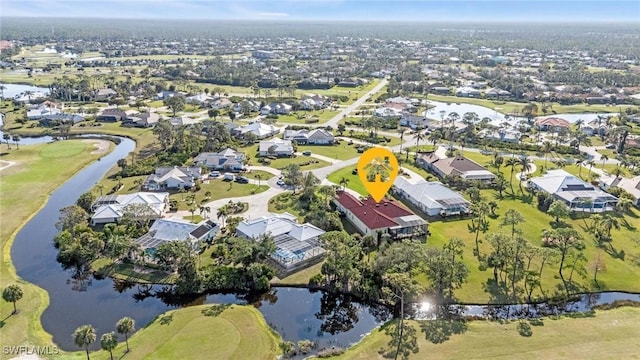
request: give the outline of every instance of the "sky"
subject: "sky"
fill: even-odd
[[[640,25],[640,0],[421,0],[223,0],[37,0],[0,0],[0,17],[62,17],[180,19],[261,20],[298,21],[330,20],[373,21],[517,21],[582,22],[636,22]]]

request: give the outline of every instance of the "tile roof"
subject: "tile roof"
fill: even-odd
[[[370,229],[377,229],[397,226],[400,224],[395,219],[414,214],[395,201],[383,199],[380,203],[376,203],[371,197],[363,200],[359,200],[349,193],[344,191],[338,191],[336,201],[351,212]]]

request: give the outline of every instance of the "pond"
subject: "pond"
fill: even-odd
[[[97,336],[113,330],[117,320],[125,316],[133,317],[140,328],[167,310],[187,304],[212,303],[250,303],[259,308],[268,323],[288,340],[295,341],[305,339],[313,340],[321,344],[336,344],[347,345],[357,341],[381,322],[387,312],[377,310],[350,300],[346,297],[332,296],[297,288],[277,288],[261,296],[219,294],[193,299],[187,303],[158,295],[159,288],[140,286],[127,286],[109,279],[94,278],[90,273],[63,269],[56,259],[57,252],[52,240],[57,233],[55,226],[61,208],[73,204],[80,195],[91,188],[120,158],[124,158],[136,147],[131,139],[123,139],[111,153],[79,172],[53,193],[47,203],[17,234],[11,252],[14,265],[20,277],[45,289],[49,295],[50,303],[41,318],[44,329],[53,336],[53,341],[64,350],[77,350],[70,336],[79,325],[91,324],[96,328]],[[97,341],[93,349],[100,348]]]
[[[43,87],[38,87],[29,85],[19,84],[8,84],[0,83],[0,85],[6,87],[3,91],[3,95],[5,99],[13,99],[16,95],[21,93],[25,91],[32,91],[36,92],[49,93],[49,88]]]

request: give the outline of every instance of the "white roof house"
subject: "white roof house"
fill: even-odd
[[[612,175],[614,176],[603,176],[599,178],[600,187],[606,190],[613,187],[617,187],[623,189],[633,197],[635,206],[640,206],[640,175],[633,178],[629,178],[623,177]]]
[[[169,199],[169,193],[165,192],[160,193],[146,192],[138,192],[133,194],[113,195],[100,196],[92,206],[93,212],[91,219],[92,225],[108,223],[118,222],[126,211],[129,205],[147,205],[151,213],[142,215],[151,219],[159,218],[163,215]]]
[[[271,140],[267,141],[261,141],[259,144],[259,156],[267,156],[271,155],[276,156],[289,156],[293,155],[294,151],[292,142],[290,140],[276,139]]]
[[[448,188],[439,182],[429,182],[422,180],[416,182],[412,182],[402,176],[398,176],[394,182],[393,189],[396,194],[410,202],[429,216],[445,216],[456,215],[468,212],[470,204],[466,199],[456,192]]]
[[[258,139],[263,139],[278,134],[280,131],[280,129],[272,125],[266,124],[256,121],[249,124],[235,128],[232,130],[235,135],[239,136],[243,136],[249,132],[255,134]]]
[[[251,220],[246,220],[239,223],[236,230],[236,234],[240,237],[253,240],[257,239],[264,234],[268,234],[274,238],[276,250],[271,257],[277,264],[281,266],[288,272],[299,270],[314,263],[314,260],[319,258],[324,255],[325,251],[319,244],[319,238],[326,232],[310,223],[298,224],[295,216],[285,212],[282,214],[272,214]]]
[[[167,219],[157,219],[149,229],[147,233],[134,241],[143,249],[154,249],[164,243],[175,241],[189,241],[191,246],[195,247],[199,241],[207,241],[212,239],[219,229],[219,225],[210,220],[205,220],[197,224],[178,218],[171,218]]]
[[[283,134],[283,139],[295,141],[299,144],[305,144],[328,145],[332,144],[336,141],[334,135],[330,132],[324,129],[317,128],[317,129],[308,130],[304,129],[298,130],[285,130]]]
[[[163,189],[181,189],[190,188],[195,185],[195,180],[202,178],[201,171],[203,170],[199,167],[175,167],[159,167],[155,169],[155,173],[148,176],[142,186],[143,190],[155,191]]]
[[[595,212],[612,211],[618,200],[615,196],[609,194],[590,184],[585,182],[578,178],[561,169],[547,171],[544,176],[533,178],[529,180],[529,186],[534,189],[544,191],[563,201],[574,211],[584,211]]]

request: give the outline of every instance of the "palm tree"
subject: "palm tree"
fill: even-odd
[[[532,163],[528,156],[521,156],[519,159],[518,163],[522,170],[522,175],[524,175],[532,170]],[[519,184],[520,190],[523,195],[524,195],[524,193],[522,187],[522,181],[520,181]]]
[[[16,314],[17,313],[16,302],[22,298],[23,296],[23,292],[20,286],[16,284],[13,284],[8,286],[3,290],[2,295],[3,300],[14,303],[13,304],[14,309],[12,313],[12,314]]]
[[[258,187],[260,187],[261,183],[262,175],[260,174],[256,174],[255,177],[258,181]]]
[[[341,177],[340,182],[339,180],[339,185],[343,186],[342,187],[343,192],[344,191],[349,182],[349,179],[345,177]]]
[[[10,145],[9,141],[11,140],[11,135],[8,133],[3,133],[3,138],[6,142],[8,150],[9,148],[10,150]]]
[[[221,218],[221,224],[224,229],[224,222],[226,218],[228,215],[228,209],[226,205],[225,205],[221,207],[220,207],[217,212],[217,217],[220,221]]]
[[[505,166],[510,167],[511,167],[510,178],[509,184],[513,195],[513,192],[514,194],[512,184],[515,167],[519,162],[517,158],[512,157],[512,158],[507,159],[505,162]]]
[[[542,150],[544,153],[544,167],[546,170],[547,166],[547,160],[549,152],[551,151],[552,145],[550,141],[545,141],[543,144]]]
[[[19,149],[19,142],[21,139],[21,137],[20,136],[16,134],[17,135],[12,135],[12,139],[15,143],[16,144],[16,148]]]
[[[416,142],[416,151],[419,151],[419,143],[420,141],[425,139],[425,135],[421,132],[422,130],[421,128],[417,128],[416,130],[411,133],[414,135]]]
[[[403,128],[399,128],[401,129],[398,129],[398,133],[400,136],[400,153],[402,153],[403,137],[406,131],[407,130]]]
[[[111,360],[113,360],[113,356],[112,351],[117,347],[118,343],[117,335],[113,332],[109,332],[102,335],[100,339],[101,348],[104,350],[109,352]]]
[[[602,156],[601,154],[602,164],[602,168],[604,171],[605,162],[610,159],[609,158],[608,155],[604,154]]]
[[[199,207],[199,211],[201,216],[206,219],[211,210],[211,208],[203,205]]]
[[[84,325],[77,328],[72,335],[74,339],[74,343],[79,347],[85,349],[87,357],[87,360],[90,360],[89,351],[89,346],[96,340],[96,336],[95,329],[90,325]]]
[[[592,168],[595,164],[595,161],[594,160],[590,160],[586,163],[589,165],[589,175],[590,177],[592,172]]]
[[[128,352],[130,351],[128,343],[128,335],[133,332],[135,331],[135,320],[129,317],[124,317],[117,322],[116,327],[117,332],[124,335],[127,349],[127,353]]]

